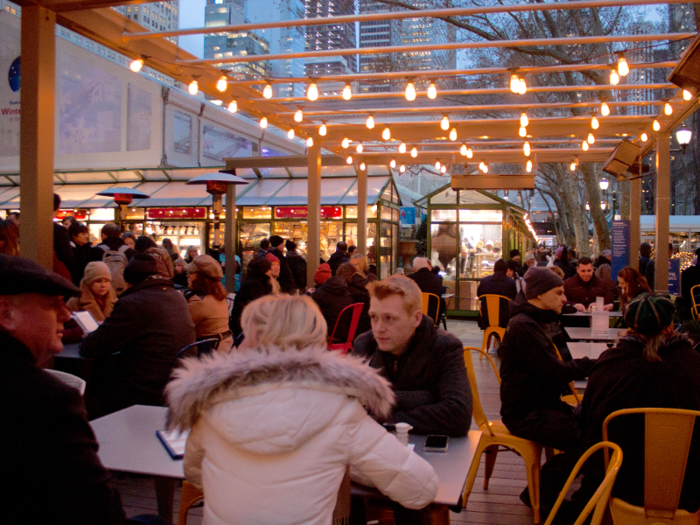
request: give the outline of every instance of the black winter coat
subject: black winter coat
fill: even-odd
[[[277,278],[280,285],[280,290],[285,293],[294,293],[298,288],[296,281],[291,271],[286,258],[280,249],[272,249],[268,252],[278,258],[280,262],[280,272]]]
[[[508,324],[499,352],[501,359],[500,373],[501,377],[501,416],[506,427],[523,420],[529,413],[539,410],[557,410],[569,414],[571,409],[559,398],[569,381],[585,379],[594,362],[587,358],[565,362],[559,360],[552,341],[543,329],[543,325],[556,321],[557,317],[556,312],[539,309],[528,302],[522,304],[511,303],[512,316]]]
[[[582,404],[581,424],[590,445],[602,439],[602,423],[609,414],[622,408],[658,407],[700,410],[700,353],[692,349],[692,344],[684,335],[673,336],[660,346],[658,354],[662,361],[650,362],[643,357],[644,342],[640,338],[629,335],[621,339],[615,347],[603,353],[591,371],[585,395]],[[624,461],[611,494],[633,505],[643,506],[644,454],[644,429],[641,418],[634,416],[625,416],[618,426],[614,420],[608,427],[609,439],[619,444],[623,448]],[[696,422],[679,507],[690,512],[696,512],[700,507],[700,424]],[[604,474],[602,461],[599,466],[599,478]]]
[[[0,333],[0,427],[0,462],[3,466],[0,481],[0,504],[2,508],[2,522],[7,524],[98,525],[120,524],[125,520],[118,491],[112,486],[109,473],[102,465],[97,454],[98,445],[88,422],[82,397],[78,391],[49,375],[37,366],[31,353],[22,343],[6,334]]]
[[[495,273],[482,279],[477,289],[477,297],[488,294],[500,295],[509,298],[512,302],[517,294],[517,286],[514,279],[508,277],[505,273],[495,272]],[[510,317],[508,303],[504,299],[499,302],[499,326],[505,328]],[[482,318],[480,314],[477,320],[480,328],[484,329],[489,326],[488,319]],[[486,300],[482,299],[481,310],[486,313]]]
[[[286,257],[286,261],[290,271],[295,281],[297,288],[302,291],[307,287],[307,262],[300,254],[295,251],[288,251]]]
[[[355,302],[349,291],[347,282],[343,279],[337,276],[333,276],[327,280],[312,293],[311,296],[317,304],[327,323],[327,331],[329,339],[333,332],[334,328],[342,310]],[[345,343],[347,340],[352,317],[347,311],[341,319],[335,332],[332,343]]]
[[[96,261],[101,261],[105,252],[101,249],[92,247],[90,243],[83,244],[85,245],[72,247],[73,255],[73,261],[71,267],[69,268],[73,282],[78,287],[84,274],[85,268],[89,262]]]
[[[248,274],[239,291],[235,296],[234,303],[229,323],[230,329],[232,330],[234,337],[238,337],[242,331],[240,323],[243,310],[249,303],[272,292],[272,286],[270,282],[270,277],[264,274],[253,273],[250,269]]]
[[[472,396],[464,362],[463,345],[455,336],[436,327],[431,319],[424,315],[404,354],[398,357],[389,352],[380,351],[371,331],[355,339],[353,354],[370,358],[370,366],[376,369],[391,382],[396,396],[396,404],[389,419],[389,423],[406,422],[413,426],[413,431],[418,434],[444,434],[457,437],[466,435],[471,425],[472,409]]]
[[[439,299],[439,311],[441,315],[445,310],[445,303],[443,298],[442,300],[443,279],[441,276],[437,275],[427,268],[422,268],[407,277],[414,280],[421,290],[421,292],[435,294]],[[429,317],[434,320],[436,318],[434,300],[429,303],[431,307],[428,313]]]
[[[184,347],[195,341],[195,329],[186,300],[174,287],[170,280],[156,278],[147,280],[126,290],[119,298],[112,313],[99,328],[84,338],[81,348],[81,356],[101,359],[102,363],[94,363],[111,367],[111,371],[101,370],[107,377],[95,378],[89,383],[86,398],[91,419],[136,404],[160,406],[164,405],[163,390],[169,379],[176,355]]]
[[[346,253],[341,251],[337,251],[331,255],[328,261],[328,263],[331,269],[332,275],[335,275],[338,267],[345,262],[349,262],[349,258],[348,258]]]

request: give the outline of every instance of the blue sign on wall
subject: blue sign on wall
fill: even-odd
[[[669,259],[669,293],[675,295],[681,295],[680,278],[680,259]],[[652,285],[653,288],[653,282]]]
[[[406,228],[410,227],[415,225],[416,219],[416,211],[415,207],[412,206],[408,207],[400,207],[400,223],[401,227]]]
[[[630,241],[630,221],[624,220],[617,220],[612,222],[612,252],[611,279],[616,281],[619,271],[630,265],[630,255],[629,251]]]

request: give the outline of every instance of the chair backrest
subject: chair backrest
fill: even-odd
[[[692,309],[691,311],[693,318],[697,319],[700,318],[700,283],[699,285],[695,285],[691,287],[690,292],[692,304]]]
[[[432,318],[437,325],[439,317],[440,302],[440,298],[435,294],[425,292],[421,292],[421,298],[422,302],[421,309],[424,314]],[[431,301],[434,302],[434,316],[430,315],[431,308],[430,305]]]
[[[216,350],[219,344],[222,340],[218,337],[214,337],[200,340],[186,346],[181,349],[175,357],[173,361],[175,362],[181,358],[188,357],[188,352],[195,348],[197,352],[197,357],[201,357],[203,355],[208,354]]]
[[[354,303],[344,308],[338,316],[329,341],[332,345],[337,328],[338,330],[339,323],[344,314],[351,312],[352,317],[350,326],[348,331],[347,340],[344,345],[350,344],[351,345],[354,340],[355,335],[361,314],[364,307],[364,303]]]
[[[700,411],[664,408],[634,408],[615,411],[606,417],[602,429],[603,440],[608,441],[608,427],[610,422],[617,417],[639,414],[644,414],[644,506],[648,517],[672,519],[675,515],[681,495],[689,451],[696,419],[700,415]],[[605,456],[606,468],[608,464],[607,452]]]
[[[595,511],[589,525],[599,525],[605,512],[612,488],[622,463],[623,455],[621,448],[614,443],[603,441],[594,445],[585,452],[578,461],[568,478],[544,525],[551,525],[557,512],[584,463],[595,453],[604,448],[606,456],[612,449],[612,458],[606,468],[605,477],[573,525],[582,525],[595,507]]]
[[[485,414],[482,406],[480,400],[476,379],[474,367],[471,356],[471,351],[473,350],[481,352],[481,349],[474,347],[464,347],[464,357],[465,365],[470,385],[472,396],[472,400],[473,416],[474,420],[480,428],[485,425],[491,435],[494,435],[489,425],[488,426],[489,421]]]
[[[502,307],[508,309],[510,301],[509,298],[501,295],[491,294],[484,294],[478,297],[479,301],[479,311],[481,318],[487,322],[489,327],[497,327],[501,326],[500,321],[501,316],[500,313]],[[505,301],[504,305],[501,301]]]
[[[581,400],[575,386],[575,384],[572,380],[568,385],[570,390],[571,391],[573,396],[577,403],[581,403]],[[554,345],[555,350],[558,358],[560,361],[564,361],[556,345]]]
[[[45,371],[53,376],[60,381],[79,390],[80,394],[83,395],[85,391],[86,385],[86,381],[79,377],[68,373],[56,370],[50,369],[45,369]]]

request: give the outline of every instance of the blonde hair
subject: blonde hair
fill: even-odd
[[[283,349],[293,348],[299,350],[309,347],[327,345],[327,324],[315,302],[309,296],[283,296],[277,297],[268,295],[252,302],[246,306],[242,314],[241,323],[244,332],[251,335],[259,346],[273,345]]]
[[[381,281],[375,281],[368,284],[367,287],[371,298],[375,298],[381,300],[394,296],[400,296],[403,300],[403,305],[405,310],[409,315],[413,314],[416,310],[421,310],[422,301],[420,288],[413,280],[403,275],[393,275]]]
[[[358,268],[361,273],[366,277],[367,277],[369,270],[369,265],[367,259],[363,254],[359,253],[355,253],[350,257],[349,261],[351,262],[354,260],[358,261]]]
[[[565,274],[563,270],[560,267],[556,266],[547,267],[547,269],[548,269],[557,275],[562,279],[565,279]]]

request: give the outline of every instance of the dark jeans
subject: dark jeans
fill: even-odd
[[[430,506],[417,510],[408,509],[395,502],[388,502],[393,511],[396,525],[429,525],[432,523]],[[363,498],[353,497],[351,500],[351,506],[350,525],[366,525],[367,522],[366,511]]]
[[[156,515],[140,515],[126,520],[125,525],[166,525],[166,523],[163,519]]]

